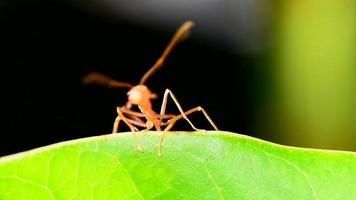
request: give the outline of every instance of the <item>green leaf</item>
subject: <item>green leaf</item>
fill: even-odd
[[[124,133],[86,138],[56,144],[21,153],[0,158],[0,200],[29,199],[125,199],[129,200],[140,199],[230,199],[234,200],[269,199],[321,199],[356,199],[356,154],[351,152],[331,151],[297,148],[278,145],[250,137],[224,132],[212,132],[175,132],[167,135],[162,147],[163,156],[158,158],[157,147],[160,133],[155,132],[139,133],[144,153],[138,151],[135,147],[137,143],[132,134]]]

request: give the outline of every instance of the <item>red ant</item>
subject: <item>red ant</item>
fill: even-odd
[[[161,131],[162,127],[166,127],[163,129],[164,133],[160,137],[158,145],[158,153],[161,157],[161,146],[166,132],[170,130],[179,119],[184,118],[194,130],[198,130],[188,118],[187,116],[197,111],[201,111],[216,131],[218,129],[205,110],[199,106],[184,112],[173,93],[168,88],[165,91],[161,107],[160,114],[157,114],[152,108],[151,99],[156,99],[157,95],[151,92],[145,84],[148,79],[159,69],[162,67],[165,61],[172,50],[186,35],[188,31],[192,28],[194,22],[187,21],[179,28],[173,37],[161,56],[156,62],[144,75],[141,79],[139,84],[135,86],[129,83],[116,81],[103,74],[95,72],[90,73],[83,78],[83,83],[86,84],[94,83],[110,87],[120,88],[123,87],[131,89],[127,92],[128,100],[125,106],[121,107],[117,107],[117,111],[118,115],[114,123],[113,132],[114,133],[118,132],[118,127],[121,120],[129,127],[134,134],[140,130],[136,127],[143,127],[145,131],[150,130],[154,127],[157,131]],[[177,107],[180,112],[180,115],[165,114],[168,96],[172,98]],[[138,107],[141,112],[137,112],[130,109],[134,105],[138,106]],[[137,143],[137,148],[142,151],[139,141]],[[140,118],[145,118],[145,121]]]

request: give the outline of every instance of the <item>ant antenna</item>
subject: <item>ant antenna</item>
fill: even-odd
[[[168,45],[160,57],[156,62],[144,75],[141,79],[140,82],[141,85],[145,85],[144,84],[148,79],[151,76],[160,68],[162,67],[165,61],[172,50],[187,34],[187,32],[191,29],[194,24],[192,21],[187,21],[178,29]]]
[[[84,76],[82,80],[83,84],[93,84],[93,83],[108,87],[110,87],[121,88],[119,87],[129,88],[129,89],[133,87],[134,86],[129,83],[117,81],[101,73],[96,72],[92,72]]]

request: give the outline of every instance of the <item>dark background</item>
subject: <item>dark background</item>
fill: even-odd
[[[183,17],[173,21],[169,27],[151,27],[135,23],[129,20],[93,14],[77,7],[55,1],[6,1],[1,4],[0,24],[1,26],[0,41],[2,51],[0,60],[1,72],[1,99],[0,156],[67,140],[110,133],[115,115],[115,106],[126,103],[126,89],[110,89],[97,86],[83,86],[80,79],[88,72],[99,71],[111,76],[118,80],[137,84],[141,77],[152,65],[160,55],[176,29],[187,19]],[[154,102],[154,108],[158,111],[164,90],[169,87],[174,93],[185,110],[200,105],[204,107],[221,130],[237,132],[264,138],[264,135],[256,135],[250,123],[253,111],[259,106],[255,102],[255,98],[264,98],[251,92],[256,87],[253,79],[247,79],[245,75],[256,69],[253,67],[264,61],[246,53],[233,52],[227,45],[215,45],[207,39],[202,39],[199,29],[199,20],[195,20],[196,25],[187,39],[177,46],[163,68],[150,79],[147,84],[160,98]],[[191,119],[199,128],[210,129],[202,114],[194,114]],[[191,130],[184,120],[176,125],[175,130]],[[174,106],[170,106],[168,112],[178,113]],[[264,79],[262,73],[255,79]]]

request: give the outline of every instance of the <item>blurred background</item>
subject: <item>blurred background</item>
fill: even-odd
[[[97,71],[107,74],[121,81],[136,83],[158,58],[178,27],[186,20],[192,20],[196,23],[189,37],[176,47],[163,68],[152,77],[146,84],[161,97],[153,103],[158,111],[165,88],[171,88],[185,110],[200,105],[206,109],[220,129],[252,136],[281,144],[305,147],[347,150],[356,150],[356,0],[303,0],[299,1],[257,0],[132,0],[128,1],[120,0],[2,0],[0,4],[0,39],[1,99],[0,156],[66,140],[110,133],[115,116],[115,107],[126,103],[126,89],[110,89],[97,86],[83,86],[80,79],[88,72]],[[211,129],[201,113],[192,115],[192,121],[200,128]],[[180,121],[174,130],[191,130],[185,121]],[[179,113],[171,101],[167,112]]]

